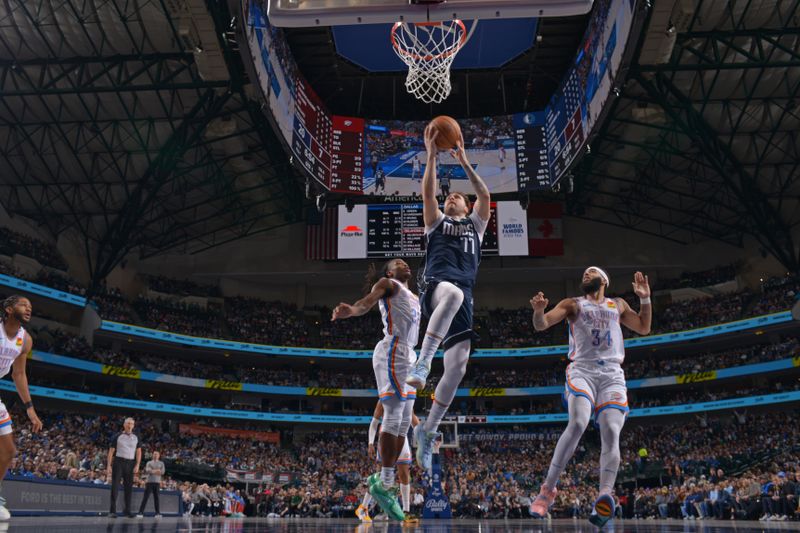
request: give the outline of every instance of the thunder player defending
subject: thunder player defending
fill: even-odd
[[[27,355],[32,351],[32,339],[22,326],[30,321],[32,310],[31,302],[25,297],[14,295],[5,299],[0,310],[0,324],[2,328],[2,336],[0,336],[0,377],[5,376],[10,370],[18,393],[23,402],[32,425],[32,432],[36,433],[42,429],[42,423],[35,412],[29,391],[26,370]],[[5,406],[0,401],[0,472],[5,473],[8,469],[16,452],[11,419]],[[0,520],[8,520],[11,516],[5,505],[5,499],[0,496]]]
[[[405,515],[404,523],[417,523],[417,519],[409,514],[411,502],[411,484],[410,469],[412,461],[411,449],[407,434],[396,464],[401,497],[402,509]],[[374,444],[384,413],[383,404],[378,400],[368,432],[368,456],[377,458],[377,463],[381,463],[380,451],[375,452]],[[367,523],[372,521],[368,511],[373,498],[367,490],[361,503],[354,513],[363,522]],[[416,427],[419,423],[419,419],[413,413],[413,408],[416,395],[416,390],[407,385],[407,396],[405,408],[411,415],[411,426]]]
[[[436,130],[429,125],[424,132],[428,158],[422,184],[423,212],[427,242],[424,276],[425,288],[421,297],[423,312],[430,318],[422,344],[418,361],[405,382],[419,389],[424,387],[434,354],[441,343],[444,348],[444,373],[435,390],[431,409],[426,421],[415,428],[414,434],[417,445],[417,463],[430,472],[434,440],[438,437],[437,429],[448,408],[465,373],[474,334],[472,329],[473,313],[472,291],[480,262],[481,244],[490,216],[490,194],[487,186],[468,161],[462,138],[450,153],[462,166],[477,196],[472,213],[466,195],[456,192],[451,193],[445,198],[444,213],[440,210],[436,195]]]
[[[624,359],[623,335],[620,324],[642,335],[650,333],[652,314],[648,277],[636,272],[632,286],[635,293],[640,299],[640,313],[634,312],[623,298],[610,299],[605,297],[605,291],[609,284],[609,277],[602,269],[592,266],[584,271],[581,287],[586,296],[564,299],[548,312],[544,312],[549,302],[540,291],[530,301],[533,308],[533,326],[538,331],[543,331],[567,318],[569,329],[569,364],[567,368],[565,396],[568,404],[569,418],[568,425],[558,442],[545,480],[537,497],[531,505],[530,514],[536,517],[545,517],[556,496],[558,479],[571,458],[593,413],[601,433],[600,480],[599,496],[589,521],[598,527],[605,525],[614,515],[613,489],[620,462],[619,435],[629,409],[624,373],[620,366]]]
[[[369,491],[389,517],[396,520],[404,520],[405,516],[391,490],[395,485],[395,467],[411,423],[413,408],[406,409],[407,395],[406,376],[417,358],[413,350],[418,338],[420,315],[419,299],[408,287],[411,271],[407,263],[401,259],[393,259],[384,264],[380,272],[371,271],[367,278],[371,290],[365,297],[351,305],[342,302],[334,309],[332,320],[364,315],[378,302],[382,314],[384,338],[376,345],[372,360],[378,388],[379,397],[384,409],[382,420],[379,444],[381,459],[381,472],[368,477]]]

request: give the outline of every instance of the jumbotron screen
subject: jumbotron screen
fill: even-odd
[[[248,42],[260,86],[279,129],[300,166],[330,191],[355,195],[390,196],[412,196],[420,194],[420,183],[427,161],[422,135],[426,122],[366,121],[362,118],[332,115],[299,71],[280,29],[271,26],[265,14],[266,8],[254,0],[248,6]],[[622,59],[632,24],[635,0],[597,0],[581,47],[572,66],[546,108],[535,112],[459,120],[469,160],[494,194],[550,188],[564,175],[583,149],[609,96]],[[468,189],[465,172],[447,152],[441,152],[437,159],[437,178],[450,181],[451,190]]]

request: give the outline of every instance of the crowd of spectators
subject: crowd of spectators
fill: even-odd
[[[139,296],[134,306],[142,321],[144,326],[154,329],[203,337],[221,338],[225,337],[222,326],[223,318],[221,309],[210,306],[204,307],[197,304],[164,298],[149,299]]]
[[[41,265],[51,267],[59,270],[66,271],[68,267],[66,262],[54,245],[39,239],[17,232],[5,227],[0,227],[0,255],[13,256],[17,254],[29,257],[38,261]]]
[[[737,271],[737,265],[726,265],[724,266],[718,266],[707,270],[691,272],[692,271],[686,271],[680,274],[677,278],[661,280],[654,284],[653,289],[660,290],[675,289],[693,287],[708,287],[730,281],[735,280]]]
[[[309,336],[308,325],[301,311],[291,304],[275,301],[265,301],[252,298],[237,297],[226,300],[226,323],[232,339],[261,344],[287,346],[308,346],[311,340]]]
[[[622,462],[616,492],[621,516],[641,518],[797,519],[797,497],[800,493],[800,431],[795,423],[798,412],[790,411],[765,414],[730,412],[670,423],[628,423],[621,435]],[[220,435],[180,433],[175,422],[141,419],[135,426],[147,456],[158,449],[168,466],[163,488],[180,491],[188,513],[213,515],[229,513],[234,501],[241,502],[244,513],[276,517],[350,517],[364,493],[363,479],[376,468],[367,451],[365,428],[324,430],[305,433],[284,430],[280,444]],[[523,426],[500,428],[475,426],[460,428],[460,447],[443,450],[443,485],[456,517],[525,518],[530,500],[537,492],[561,428],[557,426]],[[11,467],[11,474],[97,484],[106,483],[106,451],[123,417],[43,412],[44,432],[32,435],[22,423],[16,432],[19,452]],[[590,427],[561,479],[559,494],[551,513],[556,517],[586,517],[596,496],[600,434]],[[248,494],[219,480],[206,485],[191,477],[191,464],[220,474],[227,469],[274,475],[271,482],[261,484]],[[414,468],[412,475],[412,510],[419,512],[423,499],[425,478]],[[25,415],[15,408],[12,414],[20,421]],[[275,431],[263,426],[255,431]]]
[[[275,386],[326,387],[353,389],[374,388],[374,374],[368,361],[343,373],[340,367],[324,368],[315,364],[295,365],[268,363],[259,366],[242,364],[232,361],[222,364],[194,359],[162,356],[138,350],[90,347],[83,338],[71,336],[59,330],[41,329],[32,331],[37,349],[87,359],[109,365],[179,376],[206,379],[218,379]],[[657,353],[627,360],[623,365],[627,379],[650,378],[703,372],[795,357],[800,355],[800,338],[788,336],[775,342],[766,342],[746,347],[706,351],[698,353],[680,351],[663,355]],[[523,387],[563,385],[567,361],[561,360],[556,363],[536,361],[524,366],[499,367],[474,358],[468,365],[466,374],[461,383],[461,387]],[[436,383],[434,372],[432,387]]]

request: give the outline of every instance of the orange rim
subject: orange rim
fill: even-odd
[[[451,49],[439,54],[430,54],[425,56],[421,56],[412,52],[406,50],[401,47],[395,35],[397,30],[402,26],[403,22],[396,22],[393,27],[390,35],[392,44],[399,54],[417,60],[430,61],[434,59],[446,58],[457,53],[462,48],[466,41],[467,33],[465,24],[459,18],[452,21],[460,27],[462,33],[457,46],[455,46]],[[444,22],[423,22],[421,23],[406,23],[413,24],[420,26],[442,26]]]

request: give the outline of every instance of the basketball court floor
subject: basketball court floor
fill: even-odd
[[[143,533],[170,532],[181,533],[196,532],[211,533],[302,532],[306,531],[340,533],[414,533],[493,533],[497,532],[520,533],[544,533],[555,532],[594,533],[599,531],[585,520],[560,519],[548,521],[532,520],[470,520],[466,519],[421,521],[418,525],[411,526],[394,523],[359,524],[355,519],[324,519],[208,518],[117,519],[76,517],[21,517],[0,525],[0,532],[93,533]],[[617,520],[605,526],[604,531],[612,533],[687,533],[700,532],[705,533],[795,531],[800,531],[800,522],[689,521],[667,520]]]

